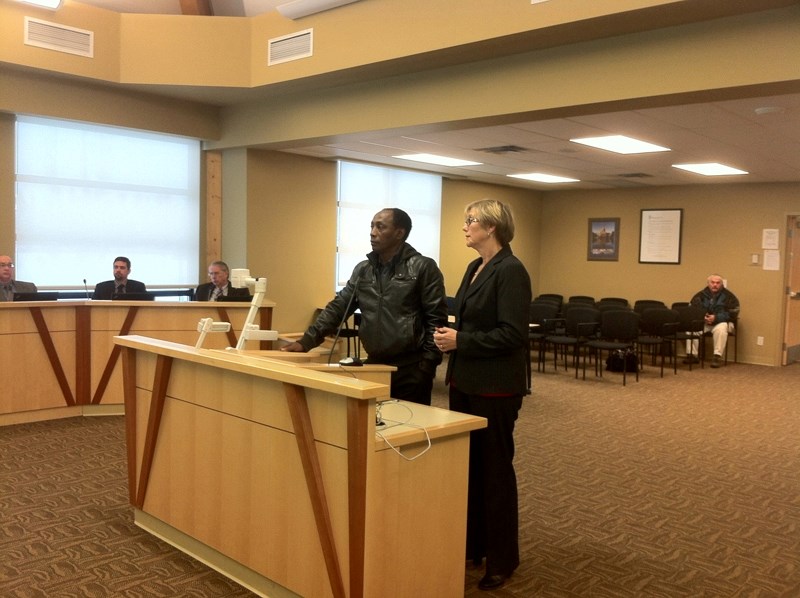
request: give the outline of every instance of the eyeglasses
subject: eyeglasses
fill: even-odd
[[[475,217],[469,216],[464,221],[466,226],[470,226],[471,224],[475,222],[479,222],[479,219]]]
[[[0,268],[8,267],[13,269],[15,266],[13,262],[0,262]]]

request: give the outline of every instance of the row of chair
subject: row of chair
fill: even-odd
[[[612,309],[619,306],[626,307],[632,307],[635,312],[640,313],[645,309],[652,307],[667,307],[666,303],[660,300],[650,299],[641,299],[637,300],[631,305],[627,299],[619,297],[604,297],[597,299],[591,296],[583,295],[576,295],[570,296],[564,302],[564,296],[559,294],[541,294],[536,297],[534,301],[544,301],[554,303],[560,307],[575,305],[590,305],[602,310],[605,309]],[[672,307],[686,305],[690,304],[687,302],[677,302],[672,304]]]
[[[577,379],[581,362],[585,380],[586,360],[594,361],[595,376],[602,376],[603,355],[616,351],[631,352],[637,355],[639,366],[635,370],[636,381],[646,355],[651,357],[653,364],[660,357],[660,373],[662,377],[667,356],[671,359],[674,373],[677,373],[677,352],[678,342],[703,338],[704,332],[704,311],[687,303],[675,303],[669,308],[662,302],[654,300],[643,300],[630,307],[626,301],[613,307],[605,307],[602,300],[594,303],[573,301],[558,306],[556,302],[538,297],[530,305],[530,321],[533,326],[529,334],[530,349],[537,357],[537,370],[544,371],[546,354],[552,349],[554,369],[558,367],[559,358],[567,370],[570,355]],[[705,358],[704,343],[699,343],[698,358],[702,368]],[[623,386],[627,381],[627,370],[623,368]],[[689,369],[693,362],[689,359]]]
[[[631,307],[636,312],[642,314],[645,309],[656,307],[668,307],[666,303],[660,300],[650,299],[638,299],[631,305],[627,299],[618,297],[603,297],[597,300],[593,296],[581,295],[569,296],[566,303],[562,294],[546,293],[536,297],[534,301],[542,301],[554,303],[559,306],[560,317],[564,317],[566,311],[574,306],[593,305],[600,310],[613,309],[620,307]],[[734,323],[734,327],[729,333],[729,338],[733,340],[733,362],[738,363],[738,338],[737,330],[739,326],[738,316]],[[690,305],[690,302],[672,302],[671,309],[679,309]],[[723,358],[726,366],[728,362],[727,344]]]

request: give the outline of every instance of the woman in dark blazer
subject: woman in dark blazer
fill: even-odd
[[[449,386],[450,409],[487,418],[488,428],[472,432],[470,448],[467,535],[467,558],[479,565],[486,557],[486,573],[479,583],[479,589],[489,590],[501,587],[519,565],[517,488],[514,467],[514,425],[527,388],[528,330],[531,295],[530,278],[524,266],[513,254],[509,244],[514,235],[513,217],[508,207],[499,201],[484,199],[466,207],[464,229],[467,246],[476,250],[480,257],[469,264],[455,298],[455,323],[453,328],[438,328],[434,340],[442,351],[449,353],[446,381]]]

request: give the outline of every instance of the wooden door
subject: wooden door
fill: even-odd
[[[800,216],[789,216],[787,221],[786,250],[786,313],[783,349],[782,364],[786,365],[800,361]]]

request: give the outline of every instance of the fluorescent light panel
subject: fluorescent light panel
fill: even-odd
[[[579,182],[579,179],[576,179],[541,173],[526,173],[522,174],[515,174],[507,175],[508,177],[528,180],[545,183],[553,184],[560,183]]]
[[[706,176],[719,176],[740,175],[749,174],[748,172],[718,163],[713,162],[709,163],[679,164],[672,164],[673,167]]]
[[[431,154],[422,153],[420,154],[414,154],[400,155],[392,156],[395,158],[408,160],[443,166],[458,167],[480,165],[482,163]]]
[[[20,2],[52,10],[57,10],[61,5],[63,0],[18,0]]]
[[[285,17],[291,19],[297,19],[359,1],[360,0],[294,0],[294,1],[283,3],[275,7],[278,12]]]
[[[572,139],[569,141],[621,154],[634,154],[658,152],[671,151],[671,149],[621,135],[611,135],[607,136],[580,138]]]

